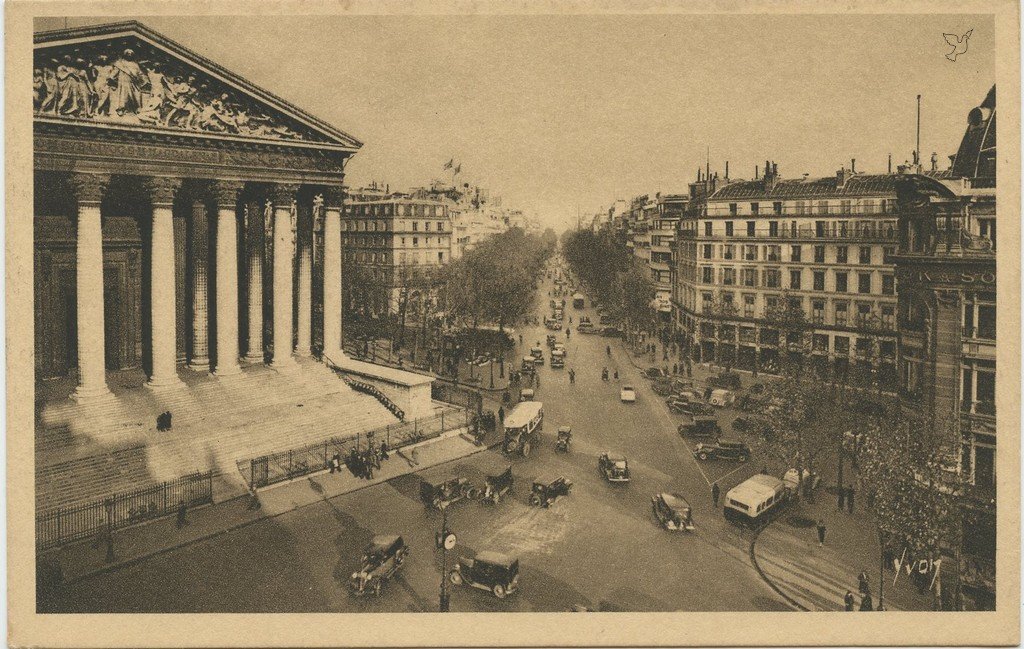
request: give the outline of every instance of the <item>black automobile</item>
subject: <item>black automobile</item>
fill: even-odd
[[[660,493],[652,497],[652,508],[655,516],[661,526],[667,530],[674,531],[693,531],[694,527],[692,519],[691,506],[683,496],[677,493]]]
[[[691,422],[680,424],[677,430],[680,435],[685,437],[706,438],[717,439],[721,434],[721,429],[716,418],[709,416],[698,416],[693,418]]]
[[[514,478],[511,465],[508,465],[506,470],[498,474],[486,476],[482,499],[484,503],[496,504],[500,501],[501,497],[510,493],[514,483]]]
[[[698,443],[693,452],[694,456],[701,460],[718,459],[745,462],[749,460],[751,455],[751,449],[743,442],[734,440],[720,439],[718,441],[709,443]]]
[[[572,437],[571,427],[567,426],[558,427],[556,443],[556,451],[564,452],[568,452]]]
[[[516,592],[518,588],[518,579],[519,563],[518,559],[497,552],[483,551],[471,559],[461,558],[453,570],[449,572],[449,579],[452,584],[459,586],[463,584],[491,592],[499,599],[503,599],[507,596]]]
[[[630,481],[630,472],[627,458],[622,454],[611,452],[605,452],[599,456],[598,467],[599,471],[606,481],[616,483],[625,483]]]
[[[645,369],[643,373],[645,378],[653,380],[663,378],[667,378],[668,375],[662,368],[653,367]]]
[[[535,480],[533,484],[530,502],[533,505],[547,507],[559,497],[567,495],[571,492],[572,483],[563,477],[542,477]]]
[[[384,583],[391,579],[403,564],[409,550],[402,537],[397,535],[379,535],[373,537],[371,542],[363,551],[360,568],[350,576],[350,586],[353,593],[360,596],[370,593],[380,596]]]
[[[667,396],[672,394],[672,381],[666,378],[660,378],[654,380],[651,385],[652,391],[661,396]]]
[[[474,487],[467,479],[459,477],[449,477],[441,479],[431,480],[424,479],[420,486],[420,494],[422,502],[428,507],[442,509],[453,503],[463,499],[474,499],[480,496],[480,490]]]
[[[676,400],[676,406],[673,411],[687,416],[694,417],[710,416],[716,413],[714,408],[708,404],[693,400],[687,400],[684,402],[681,400]]]

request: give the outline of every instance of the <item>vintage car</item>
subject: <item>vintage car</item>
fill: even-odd
[[[564,343],[556,342],[552,350],[553,351],[557,351],[562,354],[563,358],[567,358],[567,350]]]
[[[535,364],[540,365],[544,365],[544,359],[543,350],[540,346],[536,346],[531,349],[530,354],[533,359]]]
[[[506,454],[518,454],[524,457],[528,457],[533,445],[539,442],[543,424],[544,411],[542,402],[530,400],[518,403],[504,419],[504,439],[502,449]]]
[[[735,393],[729,390],[723,389],[717,389],[713,390],[709,399],[710,405],[718,407],[727,407],[732,405],[736,399]]]
[[[522,372],[529,374],[535,373],[536,367],[535,358],[532,356],[524,356],[522,360],[521,367]]]
[[[689,398],[674,394],[670,394],[666,400],[666,404],[670,411],[678,413],[682,413],[686,410],[690,410],[691,401]]]
[[[556,337],[552,334],[548,334],[546,337],[546,344],[550,350],[551,349],[554,348],[556,343]]]
[[[556,442],[556,451],[564,452],[568,451],[572,435],[570,426],[562,426],[558,428]]]
[[[573,483],[562,477],[552,477],[548,476],[535,479],[532,487],[532,491],[530,499],[530,504],[547,507],[559,497],[569,494]]]
[[[580,322],[576,328],[579,333],[584,334],[593,334],[597,332],[593,324],[588,321],[586,322]]]
[[[380,595],[383,586],[401,567],[410,550],[400,535],[378,535],[373,537],[371,543],[364,549],[361,561],[361,567],[351,575],[350,586],[354,594],[361,596],[371,592],[375,595]]]
[[[508,465],[506,469],[502,472],[486,476],[482,499],[484,503],[496,504],[500,501],[501,497],[510,493],[512,489],[514,481],[512,470],[512,466]]]
[[[801,482],[805,489],[809,488],[814,491],[819,486],[821,478],[817,472],[813,472],[807,469],[803,469],[800,473],[796,468],[791,468],[783,476],[783,480],[793,493],[797,493],[798,486]],[[802,473],[802,481],[798,480],[798,476]]]
[[[672,382],[668,379],[663,377],[654,380],[651,385],[652,391],[661,396],[667,396],[672,394]]]
[[[600,473],[608,482],[623,483],[630,481],[630,471],[628,465],[628,461],[624,455],[612,452],[605,452],[599,456],[598,467]]]
[[[719,388],[736,391],[742,388],[740,375],[734,372],[725,372],[709,377],[706,381],[707,386],[714,388]]]
[[[525,388],[520,390],[520,395],[519,402],[528,401],[532,401],[535,395],[535,391],[531,388]]]
[[[447,478],[433,479],[424,479],[420,486],[420,497],[426,506],[438,509],[442,509],[465,498],[474,499],[480,496],[480,491],[466,479],[461,477],[452,476]]]
[[[751,449],[743,442],[734,440],[720,439],[718,441],[710,443],[698,443],[693,453],[695,457],[701,460],[715,459],[734,460],[745,462],[750,459],[751,453]]]
[[[660,493],[652,497],[652,506],[654,514],[660,525],[667,530],[674,531],[694,531],[691,506],[683,496],[677,493]]]
[[[556,348],[551,351],[551,359],[550,366],[554,369],[560,368],[564,368],[565,364],[565,358],[564,351]]]
[[[721,429],[716,418],[712,416],[695,416],[691,421],[679,425],[677,430],[681,436],[687,437],[706,438],[717,439],[721,434]]]
[[[518,587],[519,560],[506,555],[489,551],[479,552],[473,559],[460,558],[453,570],[449,572],[449,579],[452,584],[459,586],[463,584],[491,592],[497,599],[502,599],[516,591]]]
[[[677,408],[673,411],[690,417],[711,416],[715,414],[715,409],[711,406],[700,401],[687,399],[687,402],[677,401]]]
[[[547,318],[547,316],[544,320],[544,325],[547,329],[557,331],[562,329],[562,324],[559,319],[555,318]]]
[[[620,401],[624,403],[635,403],[637,399],[636,391],[633,386],[629,385],[624,385],[620,390]]]

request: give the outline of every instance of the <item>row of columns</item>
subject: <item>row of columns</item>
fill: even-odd
[[[73,397],[82,402],[110,394],[105,379],[102,227],[100,206],[110,178],[103,174],[73,173],[77,205],[76,279],[79,383]],[[311,354],[312,245],[298,245],[298,316],[297,345],[292,350],[293,263],[292,232],[292,206],[300,186],[278,183],[271,194],[274,255],[272,270],[273,302],[273,355],[271,366],[284,372],[296,367],[293,353],[303,356]],[[147,179],[152,204],[150,284],[151,332],[151,373],[147,385],[157,391],[182,384],[176,370],[176,327],[175,254],[172,205],[182,182],[180,178],[161,177]],[[214,376],[225,377],[239,374],[239,301],[237,245],[237,204],[243,183],[231,181],[215,181],[212,186],[215,209],[215,293],[216,355],[212,367]],[[337,358],[341,353],[341,188],[329,187],[323,190],[324,244],[323,326],[325,355]],[[193,242],[198,242],[193,254],[193,346],[190,365],[195,369],[209,369],[207,286],[208,279],[205,210],[195,210]],[[263,362],[262,246],[247,245],[249,339],[247,362]],[[251,245],[256,230],[256,219],[246,224],[246,235]]]

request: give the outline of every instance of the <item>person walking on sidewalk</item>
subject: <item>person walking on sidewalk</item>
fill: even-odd
[[[862,571],[858,577],[858,587],[860,593],[865,594],[870,592],[869,579],[866,571]]]
[[[855,490],[852,483],[847,486],[846,491],[846,496],[848,511],[849,515],[854,513],[854,502]]]
[[[615,369],[613,373],[613,377],[615,381],[618,381],[619,379],[619,373],[617,369]]]
[[[816,526],[816,529],[819,542],[819,547],[823,546],[826,536],[827,529],[825,524],[822,519],[818,519]]]
[[[862,597],[859,609],[861,611],[874,611],[873,602],[870,593],[865,593]]]
[[[503,407],[499,407],[498,414],[499,423],[503,425],[505,413]]]
[[[711,491],[712,498],[714,507],[717,509],[720,495],[720,488],[716,481],[715,483],[712,484]]]
[[[855,611],[855,597],[851,591],[847,590],[844,599],[845,611]]]
[[[838,490],[838,504],[837,509],[841,512],[845,509],[846,496],[846,487],[840,486]]]
[[[183,500],[179,502],[179,506],[177,510],[176,525],[178,529],[182,528],[183,526],[187,524],[186,515],[187,517],[187,508]]]

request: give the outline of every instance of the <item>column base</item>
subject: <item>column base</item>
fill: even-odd
[[[156,391],[164,391],[186,387],[183,381],[176,375],[165,377],[152,377],[146,382],[145,386],[151,390]]]
[[[87,405],[112,400],[114,396],[105,383],[99,386],[93,386],[87,387],[79,385],[73,393],[69,395],[69,399],[81,405]]]
[[[300,369],[299,366],[294,357],[290,355],[282,359],[274,358],[269,365],[271,369],[283,373],[289,373],[294,372]]]
[[[186,367],[194,371],[203,372],[210,370],[210,363],[209,358],[195,358],[187,363]]]
[[[242,373],[240,366],[236,363],[234,363],[221,367],[219,366],[212,372],[213,376],[220,378],[236,376]]]
[[[311,347],[305,347],[303,348],[296,348],[295,355],[302,357],[307,357],[311,355]]]
[[[265,354],[261,352],[257,354],[248,354],[242,358],[246,363],[256,364],[261,364],[265,362]]]

